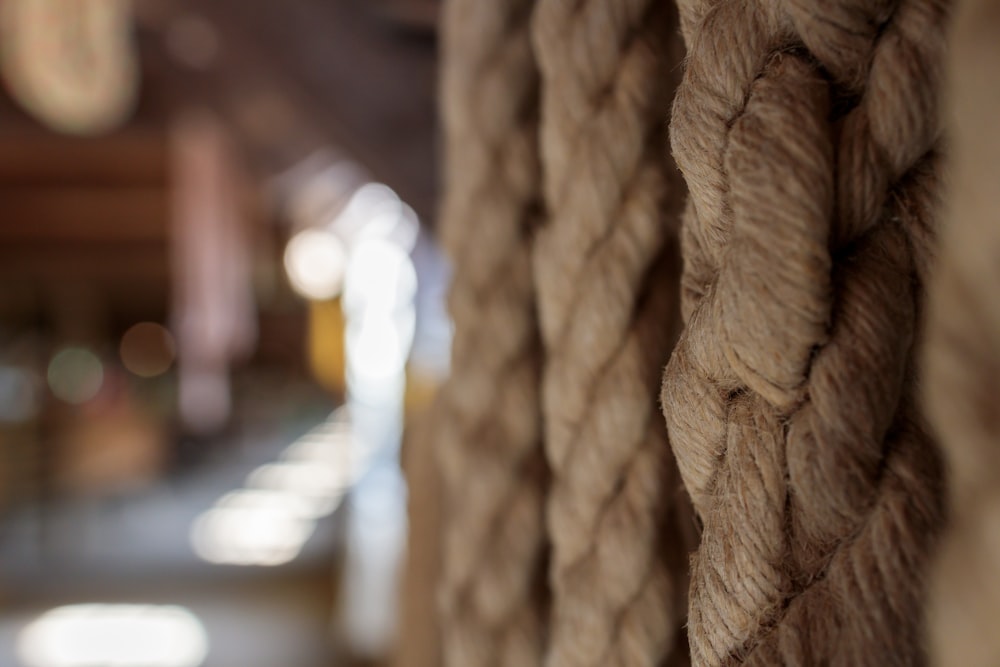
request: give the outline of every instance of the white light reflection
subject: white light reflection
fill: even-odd
[[[346,205],[333,222],[334,227],[348,239],[371,237],[384,238],[391,232],[402,216],[404,206],[394,191],[386,185],[379,183],[367,183],[356,190]]]
[[[329,467],[312,463],[283,462],[267,464],[258,468],[248,477],[247,486],[253,489],[260,489],[283,493],[297,499],[303,506],[304,515],[310,518],[319,518],[331,514],[339,504],[342,494],[352,480],[351,470],[349,466],[338,467],[334,466]]]
[[[416,274],[408,253],[391,242],[379,239],[365,239],[353,249],[347,268],[344,302],[345,311],[350,315],[372,310],[391,312],[411,305],[417,288]]]
[[[200,667],[207,657],[209,645],[205,628],[195,615],[183,607],[175,606],[85,604],[61,607],[48,611],[24,628],[18,639],[18,654],[25,667]]]
[[[361,469],[366,450],[355,445],[345,411],[339,411],[287,447],[279,461],[260,466],[249,474],[244,488],[225,494],[215,502],[214,506],[200,515],[192,525],[190,537],[193,549],[198,556],[211,563],[250,566],[276,566],[290,562],[298,556],[314,532],[317,520],[330,514],[338,507],[347,489]]]
[[[192,546],[197,554],[206,561],[218,564],[272,566],[284,564],[294,559],[315,530],[315,521],[308,516],[309,508],[301,499],[286,493],[241,490],[223,497],[216,506],[203,513],[194,522],[191,533]]]
[[[329,231],[318,229],[305,229],[292,237],[285,249],[284,264],[292,286],[300,295],[313,300],[324,300],[336,297],[340,292],[344,278],[345,266],[347,259],[344,245],[335,234]]]

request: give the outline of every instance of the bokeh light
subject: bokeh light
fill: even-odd
[[[191,612],[184,607],[122,604],[82,604],[60,607],[46,612],[24,628],[18,639],[18,654],[25,667],[198,667],[204,664],[209,648],[208,636],[202,622]]]
[[[30,368],[10,365],[0,365],[0,422],[15,423],[31,420],[39,413],[39,393],[40,382],[38,378]]]
[[[320,229],[305,229],[293,236],[286,247],[284,257],[284,264],[292,286],[295,291],[304,297],[315,300],[322,300],[334,298],[339,294],[342,287],[347,259],[344,245],[334,233]]]
[[[102,363],[96,354],[90,350],[82,347],[67,347],[56,353],[48,364],[47,378],[50,389],[56,397],[70,404],[82,404],[94,398],[100,390],[104,379],[104,371]]]
[[[173,363],[175,356],[175,347],[174,340],[169,331],[161,325],[153,322],[140,322],[127,330],[121,340],[119,351],[122,363],[127,370],[140,377],[155,377],[167,371]]]
[[[301,499],[287,493],[241,490],[229,494],[197,518],[192,527],[191,542],[196,554],[206,561],[217,564],[275,566],[289,562],[297,556],[315,529],[315,521],[308,516],[308,508]]]

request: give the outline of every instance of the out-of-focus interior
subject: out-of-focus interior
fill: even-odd
[[[392,647],[406,526],[406,490],[399,464],[405,424],[425,409],[448,365],[450,330],[444,303],[448,270],[430,232],[435,196],[435,0],[0,0],[0,509],[0,666],[25,667],[317,667],[383,664]]]

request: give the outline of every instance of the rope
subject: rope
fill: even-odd
[[[914,401],[914,338],[935,223],[937,107],[945,0],[839,0],[820,3],[803,0],[687,0],[679,4],[690,59],[672,111],[671,146],[691,192],[683,230],[682,310],[687,327],[664,375],[662,401],[675,456],[704,530],[692,563],[688,631],[695,665],[765,664],[912,665],[925,659],[920,624],[926,558],[940,521],[939,465]]]
[[[533,39],[543,82],[541,142],[548,219],[537,235],[534,260],[540,319],[547,357],[543,389],[546,452],[554,478],[547,509],[552,545],[553,624],[546,662],[549,667],[663,665],[672,652],[683,657],[684,582],[676,574],[684,571],[685,544],[681,536],[679,482],[656,406],[657,385],[678,330],[676,212],[680,180],[667,156],[664,115],[676,80],[673,70],[681,55],[671,4],[649,0],[539,0],[533,23]]]
[[[434,428],[444,489],[443,569],[440,590],[445,664],[460,667],[541,664],[546,625],[544,574],[546,548],[543,503],[547,472],[542,451],[538,391],[541,357],[534,302],[530,244],[540,205],[537,129],[538,83],[529,38],[530,0],[451,0],[444,6],[442,94],[447,189],[440,224],[442,240],[455,263],[450,305],[455,325],[451,376],[443,388]]]
[[[1000,663],[1000,637],[994,629],[1000,606],[1000,579],[997,575],[1000,547],[996,537],[1000,505],[1000,422],[996,419],[997,384],[1000,373],[1000,312],[996,289],[1000,285],[998,203],[996,182],[1000,161],[1000,133],[995,122],[1000,111],[1000,88],[997,84],[996,65],[1000,60],[1000,5],[984,0],[965,0],[958,4],[949,42],[949,187],[940,258],[930,301],[925,362],[927,379],[925,395],[927,408],[941,439],[950,474],[951,525],[943,546],[936,573],[929,626],[935,663],[942,666],[983,667]]]

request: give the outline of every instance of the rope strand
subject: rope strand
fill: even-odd
[[[685,265],[682,294],[686,329],[663,377],[662,403],[679,469],[703,524],[702,542],[692,561],[689,631],[694,665],[762,664],[911,665],[924,658],[919,630],[925,560],[941,518],[938,464],[913,400],[913,349],[928,243],[934,228],[934,149],[938,134],[936,106],[946,2],[934,0],[806,2],[802,0],[699,1],[680,4],[689,54],[687,71],[674,103],[671,144],[691,193],[682,236]]]
[[[681,55],[669,4],[651,1],[540,0],[534,20],[533,37],[543,84],[541,142],[549,218],[538,234],[534,258],[540,317],[547,356],[543,393],[547,454],[554,478],[547,510],[552,542],[553,627],[546,663],[549,667],[663,665],[682,638],[684,544],[677,474],[672,464],[662,421],[656,416],[656,386],[679,327],[675,294],[678,270],[675,213],[681,185],[664,151],[665,125],[662,118],[674,86],[673,70]]]
[[[446,138],[446,192],[440,226],[443,242],[454,260],[454,282],[449,302],[456,327],[452,351],[453,371],[443,390],[435,427],[445,498],[443,569],[440,589],[445,664],[456,667],[541,665],[546,626],[544,578],[546,550],[543,505],[547,473],[541,443],[539,384],[541,354],[534,304],[530,243],[540,204],[537,139],[538,79],[528,37],[532,0],[493,2],[448,0],[443,21],[442,111]]]

